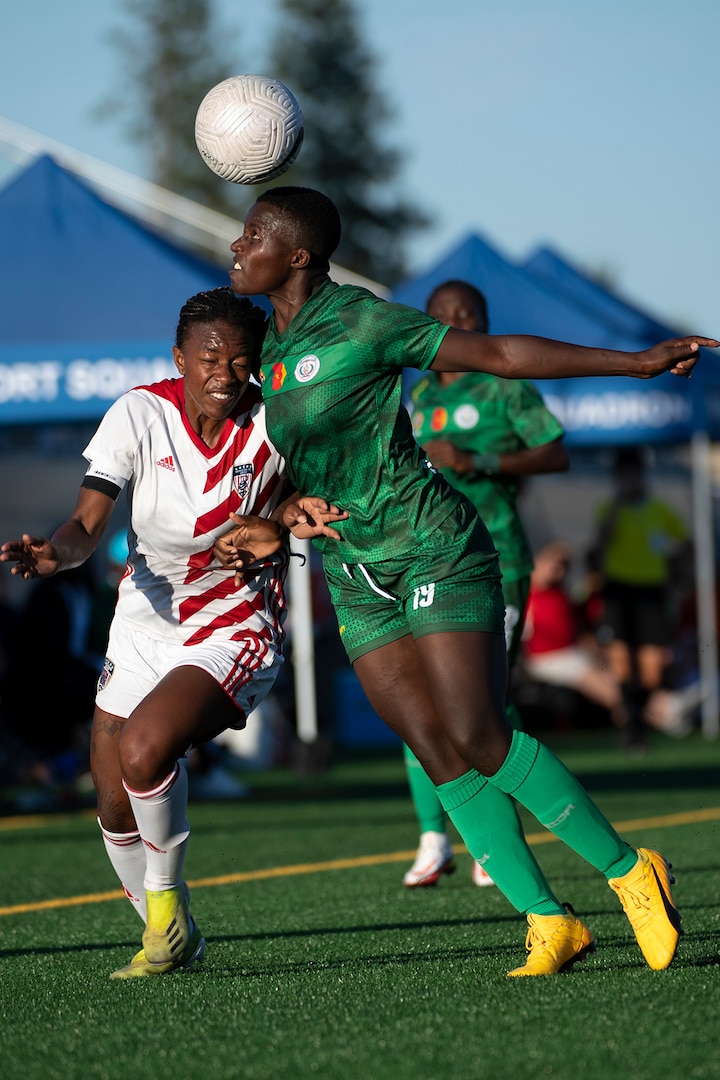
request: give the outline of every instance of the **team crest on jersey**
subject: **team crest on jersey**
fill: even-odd
[[[105,656],[103,663],[101,672],[98,679],[97,688],[98,692],[105,689],[111,678],[114,671],[114,662],[109,658]]]
[[[281,361],[272,366],[272,379],[271,386],[273,390],[279,390],[282,386],[285,380],[287,373],[285,366]]]
[[[233,487],[240,500],[244,500],[249,494],[253,478],[253,467],[252,463],[234,465],[233,470]]]
[[[300,359],[297,364],[294,372],[296,380],[300,383],[306,383],[312,380],[318,372],[320,368],[320,360],[316,355],[310,354]]]
[[[437,407],[432,411],[430,424],[432,431],[436,432],[444,429],[447,424],[448,417],[447,410],[443,407]]]
[[[466,403],[457,407],[453,414],[453,418],[458,428],[464,430],[468,430],[473,428],[478,424],[480,417],[479,411],[474,404]]]

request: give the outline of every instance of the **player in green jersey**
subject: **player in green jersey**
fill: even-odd
[[[439,467],[452,485],[468,496],[486,525],[499,554],[505,607],[505,637],[510,671],[519,652],[533,561],[529,543],[517,510],[520,476],[565,471],[570,463],[562,442],[563,428],[544,403],[534,384],[526,380],[510,380],[479,372],[463,373],[428,371],[411,389],[413,432],[434,466]],[[409,787],[420,830],[420,841],[415,861],[402,879],[408,888],[432,886],[455,869],[454,853],[446,831],[446,816],[433,783],[410,748],[404,744],[403,751]],[[448,280],[435,287],[426,302],[426,311],[439,321],[457,329],[487,333],[490,329],[485,295],[468,281]],[[472,862],[472,881],[480,887],[494,884],[482,863]],[[514,729],[523,726],[516,708],[510,699],[507,708]]]
[[[435,784],[442,803],[474,859],[481,861],[512,905],[528,917],[528,961],[511,975],[546,975],[565,969],[594,948],[593,934],[553,893],[525,840],[515,800],[602,873],[619,896],[647,962],[655,969],[668,967],[675,953],[681,924],[672,900],[670,866],[660,853],[628,847],[562,763],[535,738],[512,729],[505,715],[507,668],[503,625],[504,609],[497,553],[472,503],[427,466],[399,397],[403,366],[440,371],[482,371],[509,378],[621,375],[649,378],[666,371],[689,376],[701,346],[718,347],[720,341],[699,337],[678,338],[635,354],[588,348],[531,336],[493,336],[449,328],[424,313],[382,300],[359,286],[339,286],[329,279],[329,261],[340,240],[341,225],[334,203],[312,188],[278,187],[263,192],[247,213],[242,234],[231,246],[235,261],[229,277],[236,294],[266,296],[274,308],[261,356],[268,429],[298,490],[317,492],[349,511],[340,540],[317,540],[347,654],[374,709],[412,749]]]

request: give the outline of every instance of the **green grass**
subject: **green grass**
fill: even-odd
[[[525,924],[496,890],[471,885],[469,855],[459,855],[459,872],[435,889],[408,891],[399,882],[417,838],[399,754],[337,763],[321,776],[300,777],[288,772],[252,774],[253,796],[241,802],[191,806],[193,832],[185,871],[193,888],[193,910],[209,941],[206,962],[190,972],[152,980],[110,981],[107,976],[138,949],[141,925],[125,900],[97,900],[61,907],[40,906],[53,899],[87,897],[117,888],[91,814],[0,821],[0,1080],[205,1080],[303,1078],[386,1080],[498,1077],[586,1080],[720,1077],[720,1026],[717,1019],[720,932],[720,743],[658,740],[647,759],[629,759],[613,748],[602,734],[553,743],[615,823],[638,823],[622,830],[631,843],[660,847],[677,871],[676,895],[686,928],[676,960],[667,972],[649,971],[615,897],[598,874],[559,843],[540,843],[534,850],[561,898],[570,900],[596,933],[599,951],[571,974],[547,979],[508,980],[505,972],[522,961]],[[332,860],[373,858],[367,865],[333,869]],[[536,821],[525,819],[529,835],[543,835]],[[222,885],[212,881],[223,874],[241,878]],[[12,909],[23,904],[39,906],[24,913]],[[696,815],[680,824],[672,815]]]

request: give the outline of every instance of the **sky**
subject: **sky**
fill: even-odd
[[[522,261],[541,245],[550,245],[578,266],[610,275],[624,297],[668,324],[720,338],[720,68],[720,3],[713,0],[508,0],[498,3],[469,0],[356,0],[360,30],[376,61],[377,85],[394,113],[382,136],[402,151],[402,193],[429,216],[432,224],[407,245],[412,274],[425,272],[471,233],[479,234],[508,258]],[[127,142],[118,124],[99,123],[93,114],[99,103],[122,84],[120,58],[107,36],[127,19],[120,0],[36,0],[31,4],[7,5],[3,15],[3,62],[0,66],[0,116],[139,176],[149,175],[141,153]],[[220,21],[238,38],[238,71],[271,74],[264,61],[278,26],[276,0],[214,0]],[[0,160],[0,183],[10,178],[13,166]]]

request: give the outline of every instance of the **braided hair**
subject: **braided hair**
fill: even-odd
[[[251,365],[253,375],[258,375],[260,355],[268,320],[265,311],[245,297],[237,297],[229,287],[220,287],[215,289],[198,293],[188,299],[181,309],[177,326],[175,340],[176,347],[182,350],[193,327],[210,324],[219,321],[225,321],[252,332],[254,344]]]

